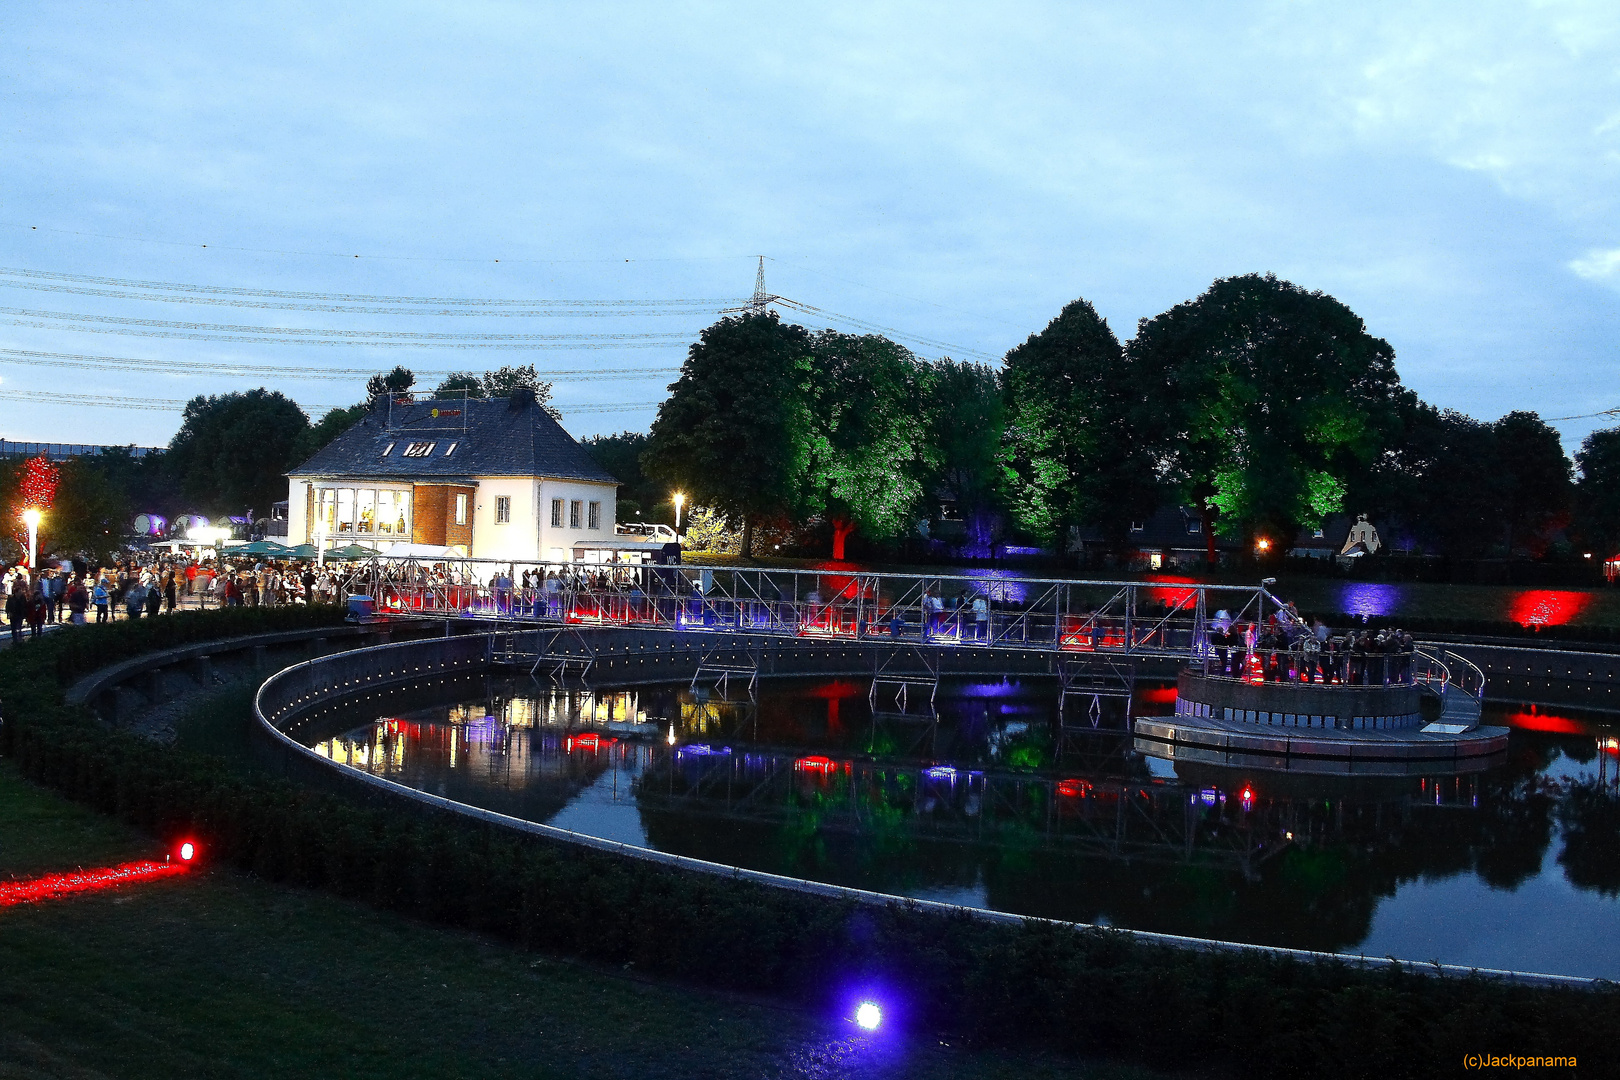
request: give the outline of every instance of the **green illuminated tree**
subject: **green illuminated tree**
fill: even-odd
[[[1142,323],[1127,350],[1168,424],[1160,435],[1169,474],[1207,517],[1214,511],[1223,535],[1290,537],[1301,524],[1314,524],[1343,507],[1348,477],[1371,462],[1398,427],[1399,384],[1389,343],[1368,334],[1361,319],[1339,301],[1265,274],[1217,280],[1203,295]]]
[[[933,376],[927,388],[925,411],[929,429],[928,440],[933,450],[932,467],[924,486],[953,501],[970,531],[986,541],[992,537],[994,520],[1002,507],[1003,475],[999,457],[1007,419],[997,373],[990,366],[944,360],[933,364]]]
[[[934,461],[924,409],[934,373],[905,348],[877,335],[854,336],[826,329],[813,339],[815,436],[811,475],[806,485],[812,509],[826,514],[833,527],[833,559],[844,560],[847,537],[857,529],[874,539],[890,539],[904,532],[912,522],[924,493],[923,482]]]
[[[782,324],[774,312],[725,318],[705,329],[692,347],[668,398],[661,404],[641,460],[647,476],[683,490],[693,505],[708,505],[742,524],[742,554],[751,558],[754,528],[762,518],[800,514],[805,507],[815,434],[810,413],[812,366],[810,334],[799,326]]]
[[[1070,302],[1046,328],[1009,352],[1002,378],[1006,420],[1002,453],[1011,511],[1022,529],[1046,541],[1060,541],[1065,526],[1092,523],[1123,536],[1130,519],[1151,512],[1158,498],[1158,468],[1154,454],[1158,414],[1164,408],[1138,362],[1124,353],[1115,334],[1088,301]]]

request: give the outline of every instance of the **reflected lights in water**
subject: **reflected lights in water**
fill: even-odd
[[[1343,585],[1340,594],[1340,609],[1343,613],[1367,617],[1378,616],[1389,616],[1395,612],[1399,604],[1400,590],[1396,585],[1368,582],[1356,582]]]
[[[1592,601],[1593,597],[1590,593],[1570,591],[1538,590],[1528,590],[1514,596],[1509,616],[1512,620],[1526,626],[1561,626],[1573,621]]]

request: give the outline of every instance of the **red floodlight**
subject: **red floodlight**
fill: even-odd
[[[193,861],[197,854],[197,848],[193,841],[187,840],[181,843],[178,848],[178,853],[180,861],[185,863],[189,863]]]

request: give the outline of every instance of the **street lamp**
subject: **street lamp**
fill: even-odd
[[[38,528],[42,518],[42,511],[36,507],[30,507],[24,510],[22,517],[28,529],[29,555],[28,565],[31,572],[37,572],[37,544]]]
[[[672,500],[676,510],[676,518],[675,529],[678,536],[680,532],[682,516],[682,509],[686,498],[684,493],[677,492],[672,495]]]
[[[1257,553],[1262,555],[1269,550],[1271,544],[1270,539],[1262,538],[1257,540],[1255,545]]]

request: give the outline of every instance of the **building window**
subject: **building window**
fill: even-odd
[[[559,528],[562,526],[563,514],[563,505],[564,501],[561,499],[551,499],[551,508],[550,523],[552,527]]]
[[[338,489],[337,496],[337,531],[341,533],[352,533],[354,529],[354,501],[355,493],[353,489]]]
[[[497,496],[495,502],[495,521],[502,524],[510,522],[511,500],[509,496]]]
[[[468,495],[464,493],[457,493],[455,497],[455,503],[454,524],[459,525],[466,525],[468,521]]]
[[[375,490],[359,490],[356,505],[357,532],[364,534],[372,533],[375,519],[376,495]]]
[[[451,456],[459,444],[456,442],[452,442],[447,448],[444,455],[445,457]]]
[[[1130,524],[1130,532],[1135,533],[1139,533],[1144,531],[1144,526],[1142,522],[1136,521],[1132,521]]]
[[[395,442],[389,442],[383,451],[381,456],[386,457],[392,452],[396,444]]]
[[[1201,534],[1202,530],[1202,522],[1198,519],[1188,519],[1187,524],[1187,533],[1194,535]]]
[[[388,490],[379,490],[376,494],[376,532],[380,535],[392,535],[395,531],[395,508],[396,492]]]
[[[427,442],[414,442],[409,444],[403,452],[403,457],[410,458],[423,458],[429,456],[437,442],[429,441]]]
[[[569,506],[569,526],[572,530],[581,528],[582,506],[582,500],[571,500]]]
[[[588,504],[588,528],[594,530],[600,529],[600,510],[601,506],[600,502],[593,501]]]

